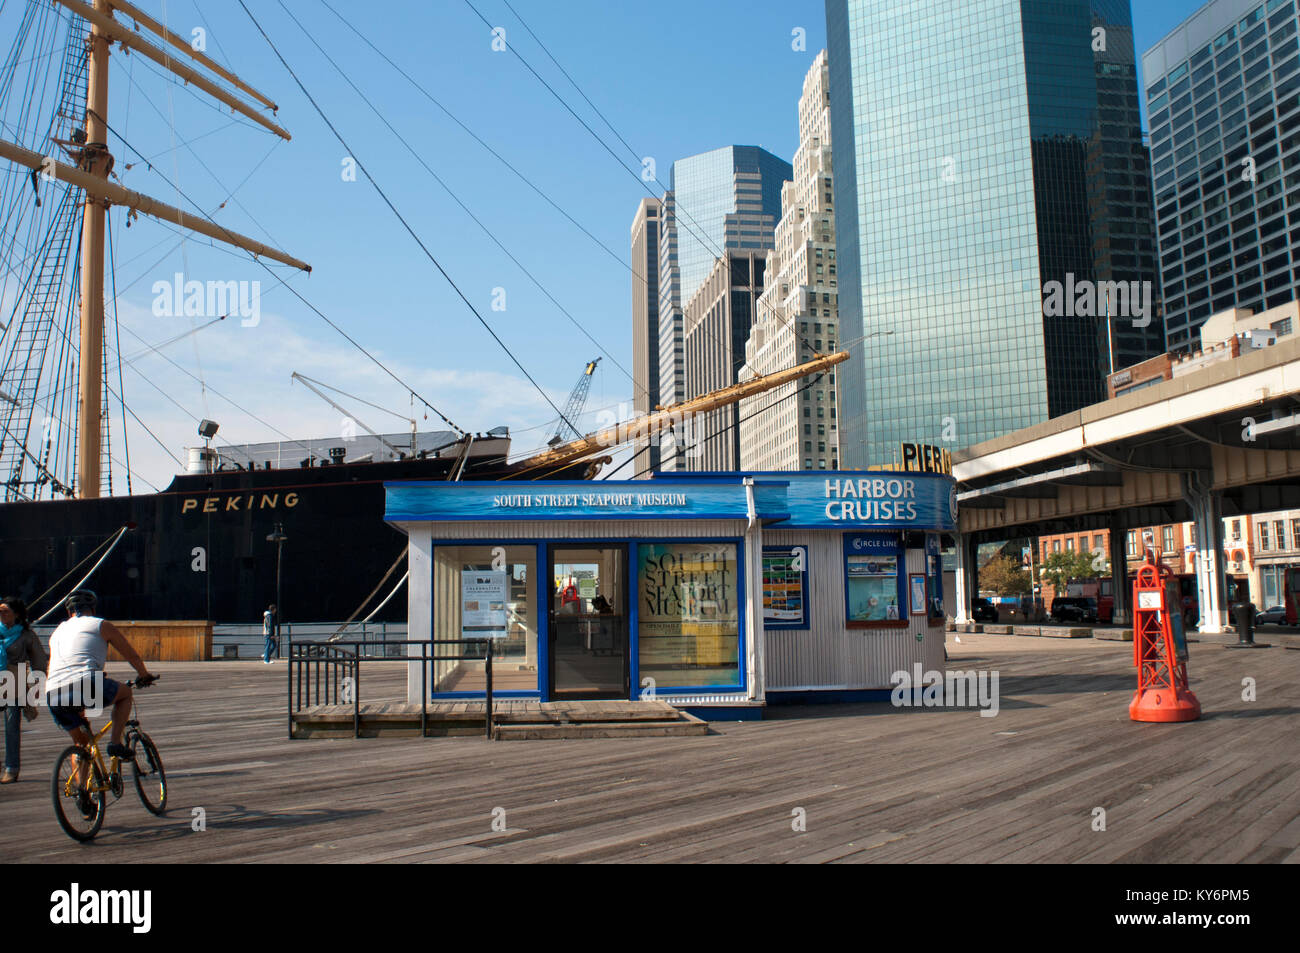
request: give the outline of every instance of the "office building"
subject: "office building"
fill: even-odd
[[[1162,351],[1150,226],[1147,153],[1141,138],[1129,6],[1125,1],[976,0],[942,6],[918,0],[826,0],[834,155],[840,326],[853,355],[838,374],[841,467],[890,463],[891,449],[908,440],[958,448],[1100,401],[1108,371]],[[1062,289],[1088,289],[1063,310],[1051,303]]]
[[[1213,0],[1143,55],[1159,248],[1169,347],[1177,352],[1194,349],[1198,327],[1212,314],[1236,307],[1261,312],[1292,300],[1300,273],[1300,171],[1295,168],[1300,157],[1300,37],[1294,0]]]
[[[729,146],[675,161],[661,208],[659,278],[659,379],[660,401],[664,406],[698,394],[688,390],[684,369],[684,308],[713,269],[716,261],[727,252],[764,251],[772,246],[774,227],[780,215],[780,185],[792,177],[791,165],[757,146]],[[674,447],[663,448],[661,466],[670,470],[676,466]]]
[[[662,203],[659,199],[648,197],[641,202],[631,228],[631,269],[634,408],[639,416],[654,410],[660,399],[659,368],[659,237]],[[660,465],[658,441],[647,440],[637,446],[633,463],[633,474],[645,476]]]
[[[715,265],[684,309],[684,380],[689,394],[701,394],[729,386],[740,381],[757,302],[763,291],[766,256],[756,251],[739,252],[730,251],[715,261]],[[732,471],[741,469],[739,409],[735,404],[697,415],[682,436],[690,445],[678,451],[675,468],[682,470]]]
[[[798,106],[799,142],[793,163],[794,179],[782,188],[782,215],[776,229],[774,248],[767,253],[766,282],[746,347],[746,364],[741,377],[774,373],[836,349],[838,320],[834,203],[827,56],[822,50],[807,73]],[[796,381],[738,404],[741,467],[756,470],[838,469],[838,439],[834,369],[816,380]]]

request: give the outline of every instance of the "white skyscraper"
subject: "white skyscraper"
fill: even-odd
[[[819,53],[806,76],[798,108],[800,139],[793,165],[794,179],[782,187],[782,216],[776,228],[775,247],[768,253],[764,288],[746,347],[746,376],[771,373],[837,350],[839,344],[831,140],[827,53]],[[739,407],[741,468],[757,470],[835,469],[839,464],[835,375],[833,371],[821,377],[806,379],[743,401]]]

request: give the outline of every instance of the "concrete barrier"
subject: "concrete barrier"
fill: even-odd
[[[145,622],[113,621],[144,661],[204,661],[212,659],[212,646],[213,628],[211,622],[194,620],[175,621],[151,621]],[[109,645],[108,656],[109,661],[123,661],[120,655]]]
[[[1080,628],[1061,626],[1046,626],[1031,625],[1027,626],[1016,626],[1014,634],[1021,636],[1056,638],[1087,638],[1092,636],[1094,630],[1087,628]]]
[[[1132,642],[1133,638],[1133,634],[1132,629],[1106,629],[1099,628],[1091,630],[1094,639]]]

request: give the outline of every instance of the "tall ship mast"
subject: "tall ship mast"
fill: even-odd
[[[277,103],[126,0],[31,0],[19,16],[17,40],[0,68],[0,163],[14,173],[1,180],[0,385],[0,587],[33,602],[36,616],[54,610],[68,590],[84,583],[98,589],[105,614],[118,619],[206,619],[222,623],[255,622],[275,591],[276,551],[284,544],[283,619],[296,622],[342,621],[381,602],[383,582],[401,557],[406,538],[383,522],[383,483],[394,480],[532,480],[597,478],[618,445],[659,431],[685,415],[710,411],[829,368],[848,356],[842,353],[699,397],[595,434],[585,434],[511,462],[509,431],[466,432],[444,417],[448,430],[387,434],[365,427],[369,436],[210,448],[217,424],[201,421],[205,447],[192,449],[187,468],[157,493],[134,493],[127,444],[120,339],[111,343],[119,365],[116,382],[110,373],[110,318],[118,305],[107,219],[115,206],[129,223],[140,215],[247,253],[255,259],[310,273],[307,262],[215,221],[118,184],[109,137],[121,140],[110,108],[110,49],[145,58],[192,89],[287,142],[291,134],[276,121]],[[110,422],[113,398],[119,402],[124,463],[117,461]],[[59,66],[19,83],[19,67],[42,59]],[[341,410],[320,381],[295,373],[293,378]],[[378,619],[402,617],[404,600],[390,600]],[[576,418],[572,396],[558,434]],[[113,486],[115,460],[127,486]],[[584,400],[594,361],[580,380]],[[61,29],[67,40],[58,59],[57,39]]]
[[[110,44],[114,42],[147,57],[287,141],[291,134],[243,100],[218,87],[199,72],[137,36],[114,18],[115,10],[133,19],[136,23],[275,111],[275,103],[175,36],[162,25],[123,0],[93,0],[93,7],[76,0],[53,0],[91,25],[85,48],[85,117],[83,130],[73,129],[70,140],[53,139],[51,143],[62,147],[70,163],[0,138],[0,157],[29,168],[33,175],[74,186],[84,194],[81,222],[79,367],[76,426],[76,482],[69,488],[81,499],[97,499],[101,492],[103,404],[103,362],[85,356],[102,354],[104,347],[105,228],[107,208],[112,204],[123,206],[130,217],[142,213],[307,272],[311,266],[279,250],[140,193],[129,190],[108,181],[116,161],[108,146]]]

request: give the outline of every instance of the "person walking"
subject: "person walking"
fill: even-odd
[[[27,677],[34,671],[45,672],[48,667],[48,657],[35,632],[31,629],[25,602],[17,597],[4,597],[0,602],[0,670],[14,688],[14,703],[3,707],[5,746],[4,770],[0,773],[0,784],[14,783],[19,779],[21,731],[21,719],[24,714],[29,721],[38,717],[35,706],[19,704],[27,692]]]
[[[263,614],[264,650],[264,664],[271,664],[278,655],[278,647],[276,625],[277,621],[276,616],[277,608],[276,604],[271,604]]]

